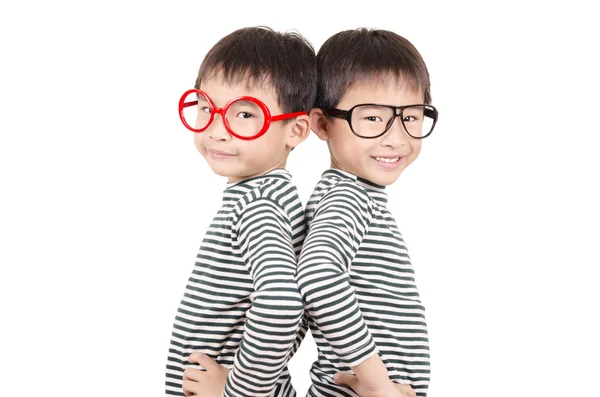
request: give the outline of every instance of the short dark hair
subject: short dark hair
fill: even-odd
[[[200,89],[202,81],[218,76],[224,78],[226,83],[238,83],[246,80],[249,87],[259,87],[268,83],[275,91],[279,105],[285,113],[304,111],[308,111],[313,107],[316,96],[317,71],[315,50],[309,41],[297,32],[291,31],[283,33],[277,32],[267,26],[258,26],[239,29],[222,38],[208,51],[201,64],[194,88]]]
[[[411,89],[417,92],[423,92],[425,104],[431,104],[431,99],[429,74],[424,61],[418,51],[408,40],[397,34],[387,30],[359,28],[337,33],[326,40],[319,50],[317,56],[318,80],[317,99],[314,107],[326,109],[337,106],[342,97],[353,84],[379,79],[394,77]]]

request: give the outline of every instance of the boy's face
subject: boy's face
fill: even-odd
[[[228,177],[228,182],[235,182],[248,178],[265,174],[276,168],[285,168],[287,157],[292,148],[304,140],[309,133],[309,116],[300,116],[290,120],[287,124],[282,121],[272,122],[266,133],[257,139],[251,140],[241,140],[231,135],[225,127],[221,115],[215,114],[212,124],[203,132],[194,134],[194,142],[197,149],[206,160],[215,174]],[[259,88],[248,88],[246,81],[232,84],[224,83],[220,75],[202,82],[200,89],[208,95],[216,107],[223,108],[231,99],[242,96],[252,96],[263,102],[269,109],[272,116],[283,113],[278,104],[275,91],[268,86]],[[242,113],[239,117],[245,117]]]
[[[331,166],[348,172],[377,184],[385,186],[390,185],[396,181],[404,169],[418,157],[421,149],[421,140],[413,138],[406,132],[398,116],[389,130],[382,136],[372,139],[361,138],[353,134],[349,124],[346,120],[332,117],[327,118],[322,116],[322,111],[318,109],[312,109],[311,116],[313,123],[313,129],[321,139],[328,142],[331,158]],[[390,79],[390,82],[357,84],[349,89],[335,108],[347,111],[356,105],[371,103],[396,106],[400,106],[423,103],[423,95],[397,85],[395,79]]]

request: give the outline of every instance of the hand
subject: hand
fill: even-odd
[[[229,372],[229,369],[222,366],[205,354],[200,352],[194,352],[188,358],[189,362],[200,364],[207,371],[203,371],[193,368],[189,368],[184,371],[183,382],[183,391],[186,397],[194,396],[203,397],[222,397]]]
[[[415,392],[409,385],[403,384],[395,384],[390,381],[388,385],[383,385],[379,390],[368,390],[361,384],[359,380],[355,375],[344,373],[337,373],[334,377],[334,381],[338,384],[343,384],[352,388],[360,397],[417,397]]]
[[[417,395],[410,385],[406,384],[394,384],[396,387],[404,396],[409,397],[417,397]]]

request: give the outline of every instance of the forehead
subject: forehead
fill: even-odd
[[[390,75],[386,75],[381,77],[366,79],[352,83],[348,88],[342,97],[338,105],[339,108],[346,109],[361,103],[373,103],[400,106],[414,104],[420,104],[424,102],[424,92],[419,88],[407,82],[400,77]]]
[[[267,78],[258,79],[247,76],[241,76],[227,79],[221,74],[214,74],[202,80],[199,88],[206,93],[217,107],[223,107],[232,99],[243,96],[249,96],[254,97],[265,103],[272,113],[279,110],[278,102],[276,92]]]

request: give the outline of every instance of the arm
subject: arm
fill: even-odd
[[[312,222],[299,259],[297,277],[298,285],[309,315],[342,364],[353,369],[362,385],[368,390],[378,390],[391,384],[386,368],[379,356],[373,339],[362,316],[354,291],[349,282],[348,270],[368,229],[372,215],[367,193],[351,184],[340,184],[329,191],[321,200]]]
[[[294,279],[296,268],[296,259],[291,238],[291,229],[287,215],[271,200],[260,198],[248,203],[236,224],[238,245],[253,281],[255,291],[252,296],[252,307],[247,311],[243,335],[224,389],[224,396],[231,397],[246,395],[259,396],[271,396],[277,381],[289,358],[289,353],[293,345],[304,310],[304,306]]]

